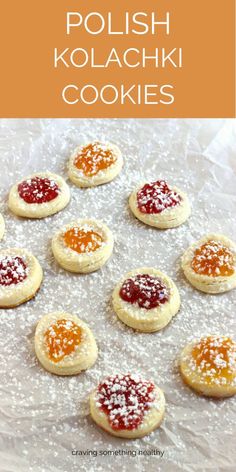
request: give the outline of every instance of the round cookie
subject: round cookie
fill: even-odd
[[[119,319],[129,326],[137,330],[144,332],[155,332],[165,327],[176,314],[180,307],[180,298],[178,290],[175,284],[169,277],[158,270],[153,268],[139,268],[127,273],[115,287],[112,298],[113,307]]]
[[[2,239],[5,231],[5,223],[2,215],[0,213],[0,240]]]
[[[13,308],[29,300],[34,297],[40,286],[42,281],[43,275],[42,269],[37,259],[25,249],[4,249],[0,251],[0,308]]]
[[[139,438],[149,434],[154,430],[159,427],[164,415],[165,409],[165,398],[163,392],[151,381],[143,379],[138,375],[127,374],[123,375],[118,374],[106,378],[92,393],[90,397],[90,412],[93,419],[97,425],[112,435],[119,437],[132,439]]]
[[[236,394],[236,344],[230,337],[215,335],[210,336],[206,336],[197,341],[193,341],[184,348],[181,354],[180,361],[180,372],[186,384],[199,393],[206,396],[219,397],[227,397]]]
[[[186,251],[182,257],[182,268],[186,277],[194,287],[203,292],[214,294],[225,292],[230,290],[236,287],[236,244],[225,236],[220,234],[208,234],[201,239],[190,246]]]
[[[101,268],[107,261],[112,254],[114,242],[112,233],[106,225],[100,221],[92,219],[80,219],[65,226],[58,231],[53,238],[52,243],[52,250],[55,258],[61,267],[62,266],[67,271],[79,273],[87,273],[95,271]]]
[[[96,361],[98,354],[96,342],[92,332],[85,322],[81,321],[77,316],[63,312],[57,312],[44,315],[37,325],[35,335],[35,351],[38,359],[44,368],[50,372],[59,375],[72,375],[77,374],[91,367]]]
[[[116,145],[109,143],[92,142],[78,147],[76,149],[70,157],[68,167],[68,175],[72,182],[79,187],[91,187],[103,184],[112,181],[120,172],[123,165],[123,158],[120,150]]]
[[[70,198],[70,190],[63,178],[55,174],[48,172],[39,172],[27,177],[13,186],[10,190],[8,204],[11,211],[18,216],[30,218],[43,218],[54,214],[65,208],[69,202]]]
[[[190,203],[186,194],[176,187],[171,187],[163,180],[153,182],[140,184],[131,194],[129,200],[129,206],[136,218],[148,225],[162,229],[178,227],[187,220],[191,213]]]

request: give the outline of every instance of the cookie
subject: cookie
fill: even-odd
[[[186,194],[176,187],[171,187],[163,180],[153,182],[140,184],[131,194],[129,200],[129,205],[131,210],[137,219],[148,225],[162,229],[172,228],[177,227],[182,224],[187,220],[191,213],[190,203]]]
[[[155,385],[153,381],[144,379],[138,375],[129,373],[124,375],[117,374],[108,377],[102,381],[92,393],[90,397],[90,412],[92,417],[96,424],[109,433],[114,436],[133,439],[142,437],[149,434],[160,426],[165,412],[165,398],[162,390]]]
[[[120,172],[123,165],[123,158],[120,150],[116,145],[109,143],[102,143],[97,141],[83,145],[76,148],[69,160],[68,169],[68,174],[71,181],[78,187],[92,187],[112,181]]]
[[[189,343],[182,351],[180,359],[180,371],[185,383],[197,392],[206,396],[219,397],[227,397],[236,394],[236,343],[230,337],[217,335],[210,335]]]

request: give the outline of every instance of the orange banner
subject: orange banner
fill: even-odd
[[[25,0],[8,2],[4,0],[1,7],[1,81],[0,96],[2,117],[235,117],[235,45],[234,34],[235,0],[152,0],[145,2],[137,0],[113,2],[101,1],[46,0],[36,1]]]

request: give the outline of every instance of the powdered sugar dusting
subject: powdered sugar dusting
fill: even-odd
[[[219,241],[210,240],[197,249],[196,250],[191,264],[194,271],[201,275],[214,276],[214,277],[223,276],[229,276],[234,274],[236,263],[236,257],[234,253],[227,247]]]
[[[1,423],[1,459],[6,470],[34,472],[110,472],[117,469],[122,471],[179,472],[185,471],[199,472],[199,465],[208,470],[235,470],[235,398],[216,401],[200,397],[184,385],[175,362],[181,350],[191,339],[214,333],[236,337],[236,312],[235,290],[218,296],[200,293],[190,285],[180,270],[180,257],[190,244],[198,240],[205,234],[222,233],[235,241],[236,179],[234,174],[236,137],[233,123],[220,120],[62,120],[2,120],[0,130],[1,166],[1,211],[6,221],[6,233],[0,247],[25,247],[37,257],[44,270],[44,281],[35,299],[14,309],[0,311],[0,358],[1,372],[0,395]],[[7,195],[11,186],[22,179],[22,168],[27,175],[47,170],[67,178],[67,164],[69,156],[80,143],[97,140],[114,142],[120,147],[125,160],[124,167],[117,179],[108,184],[94,188],[80,189],[68,182],[72,196],[71,202],[62,212],[42,220],[20,219],[9,213],[7,206]],[[164,391],[167,405],[164,421],[159,429],[140,440],[128,440],[111,437],[96,426],[89,416],[88,395],[107,376],[125,372],[138,373],[142,378],[151,379]],[[111,306],[112,291],[124,274],[138,267],[155,267],[171,277],[179,289],[182,302],[180,311],[163,331],[151,334],[135,332],[118,320]],[[99,356],[94,366],[78,376],[66,378],[50,374],[40,366],[35,356],[33,339],[36,324],[43,314],[59,311],[75,314],[92,328],[99,350]],[[54,261],[50,248],[52,236],[63,226],[80,218],[95,218],[104,221],[115,235],[114,252],[107,264],[99,271],[86,275],[68,274]],[[192,214],[186,223],[175,229],[161,231],[144,225],[131,214],[128,205],[128,196],[138,184],[166,178],[187,193],[191,201]],[[125,451],[137,453],[136,457],[115,455],[72,455],[71,451],[76,449],[87,451]],[[163,458],[137,454],[143,450],[150,454],[153,449],[164,450]]]

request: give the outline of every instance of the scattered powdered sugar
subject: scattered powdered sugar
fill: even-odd
[[[183,384],[176,362],[180,352],[191,339],[214,333],[236,337],[235,291],[215,296],[198,292],[185,279],[180,268],[180,258],[189,245],[210,233],[223,233],[235,241],[236,178],[233,172],[236,137],[232,122],[196,120],[64,120],[2,120],[0,130],[1,170],[1,211],[6,221],[6,235],[0,243],[1,248],[12,247],[27,248],[37,257],[44,270],[44,281],[35,299],[14,309],[0,310],[0,354],[1,374],[0,397],[1,423],[1,462],[6,470],[21,472],[110,472],[118,467],[123,472],[149,470],[153,472],[173,472],[209,470],[235,470],[235,397],[219,401],[198,396]],[[58,214],[41,220],[18,219],[7,210],[7,197],[10,187],[27,175],[48,170],[67,178],[66,166],[69,157],[78,144],[97,140],[114,142],[121,148],[125,163],[120,175],[111,183],[91,189],[79,189],[68,181],[72,197],[68,206]],[[161,427],[148,436],[134,441],[112,437],[97,427],[89,416],[88,395],[107,376],[126,372],[139,375],[143,378],[150,379],[164,391],[166,399],[166,414]],[[154,267],[169,275],[177,285],[181,298],[181,309],[164,330],[151,334],[135,332],[118,320],[112,309],[111,297],[114,287],[125,274],[139,267]],[[33,339],[36,324],[43,315],[56,311],[63,311],[74,314],[86,322],[93,331],[99,350],[98,360],[92,368],[74,377],[60,377],[46,372],[39,364],[35,356]],[[72,274],[59,267],[51,254],[51,237],[63,226],[81,218],[95,218],[104,221],[115,235],[114,252],[107,264],[99,271],[85,275]],[[163,231],[144,225],[133,216],[128,207],[128,195],[142,182],[149,182],[165,179],[187,193],[192,204],[192,214],[186,223],[177,228]],[[136,452],[136,457],[129,456],[89,455],[78,456],[70,454],[72,449],[87,451],[110,451],[124,450]],[[150,452],[154,449],[164,450],[163,458],[137,454],[143,450]]]
[[[159,181],[153,182],[145,184],[137,193],[137,204],[139,209],[142,213],[155,214],[161,213],[163,211],[172,208],[181,203],[182,199],[177,193],[177,192],[171,189],[163,179]]]

